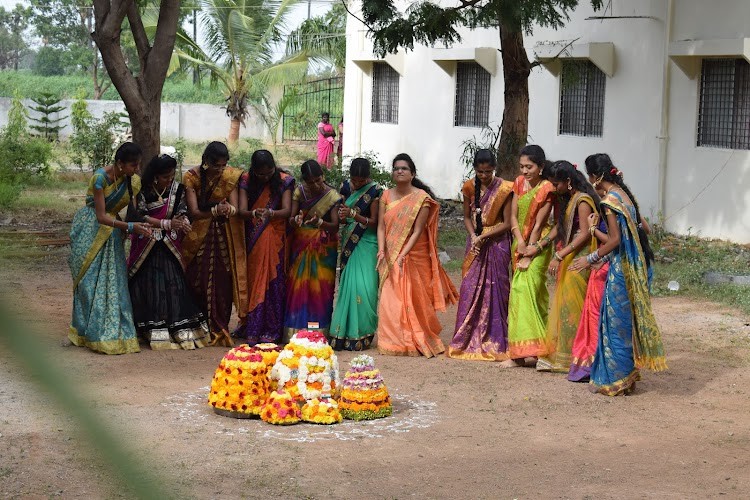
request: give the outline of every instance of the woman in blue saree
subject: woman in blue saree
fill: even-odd
[[[581,270],[608,258],[610,263],[600,311],[599,338],[590,378],[596,392],[612,396],[631,393],[640,377],[639,369],[644,367],[658,372],[667,368],[660,332],[652,311],[649,290],[647,257],[651,252],[646,234],[638,223],[641,219],[637,203],[631,192],[622,180],[622,175],[606,154],[596,154],[586,158],[586,168],[590,180],[596,188],[606,191],[601,203],[608,229],[607,242],[586,257],[580,257],[571,265],[571,270]],[[595,218],[589,221],[592,236],[600,237]]]
[[[135,234],[151,237],[151,230],[147,224],[121,221],[117,214],[133,200],[140,190],[140,179],[135,173],[139,168],[142,154],[140,147],[129,142],[120,146],[116,152],[114,164],[96,171],[90,181],[85,204],[75,215],[70,229],[71,249],[69,264],[73,280],[73,303],[72,320],[68,337],[73,344],[107,354],[121,354],[139,351],[128,286],[128,278],[124,248],[124,233]]]
[[[339,220],[344,222],[341,232],[341,252],[339,258],[339,265],[341,272],[337,300],[332,319],[328,341],[335,350],[352,350],[357,351],[367,349],[372,343],[377,327],[378,273],[376,268],[378,247],[376,230],[378,221],[378,203],[382,191],[370,177],[370,162],[364,158],[355,158],[351,163],[349,180],[344,182],[340,192],[345,201],[339,208]]]

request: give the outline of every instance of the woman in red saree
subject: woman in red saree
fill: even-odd
[[[248,279],[248,313],[246,322],[234,336],[245,338],[250,345],[265,342],[279,343],[282,337],[285,312],[286,291],[287,241],[288,226],[287,221],[291,214],[292,194],[295,184],[294,177],[279,170],[271,153],[266,150],[258,150],[253,153],[249,171],[242,175],[239,185],[239,216],[246,220],[245,225]]]
[[[458,293],[437,257],[437,229],[439,206],[428,187],[416,178],[416,168],[411,158],[402,152],[393,159],[393,180],[397,186],[384,192],[380,201],[378,231],[378,266],[381,290],[378,308],[378,349],[381,354],[432,357],[445,351],[444,345],[439,336],[442,327],[436,315],[436,310],[444,311],[447,304],[456,303]]]
[[[317,150],[317,160],[320,165],[328,169],[332,168],[334,159],[334,145],[336,134],[333,126],[330,122],[330,117],[328,112],[321,114],[321,122],[318,123],[317,129],[318,133]]]
[[[242,220],[236,217],[237,207],[229,201],[237,199],[236,189],[242,170],[227,166],[229,152],[224,144],[216,141],[210,143],[204,151],[201,165],[186,172],[183,179],[185,185],[189,213],[192,223],[192,231],[186,235],[183,241],[183,256],[187,269],[187,276],[194,298],[207,317],[214,344],[233,345],[228,330],[234,300],[240,319],[247,313],[247,278],[244,239],[244,225]]]

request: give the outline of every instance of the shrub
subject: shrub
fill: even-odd
[[[80,96],[71,109],[71,120],[74,131],[70,139],[72,161],[82,170],[86,166],[93,171],[111,163],[117,146],[116,136],[121,133],[127,128],[127,124],[123,121],[128,116],[118,112],[105,113],[101,119],[94,118],[89,112],[85,101]]]

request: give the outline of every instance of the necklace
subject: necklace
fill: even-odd
[[[169,185],[165,186],[163,190],[160,192],[157,191],[156,185],[154,186],[154,190],[157,194],[160,200],[164,198],[164,194],[170,186]]]

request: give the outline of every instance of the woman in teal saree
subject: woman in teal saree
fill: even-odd
[[[341,271],[337,300],[332,319],[329,336],[330,345],[336,350],[352,350],[357,351],[367,349],[372,343],[377,327],[378,276],[376,267],[378,250],[376,229],[378,221],[378,205],[381,189],[370,178],[370,162],[363,158],[355,158],[350,165],[350,181],[345,181],[340,192],[346,201],[339,207],[339,220],[344,222],[341,239],[342,243],[339,264]]]
[[[117,214],[133,200],[140,190],[140,178],[134,173],[138,170],[141,159],[141,148],[129,141],[118,148],[113,165],[97,170],[90,181],[85,206],[75,214],[71,228],[71,251],[69,262],[74,288],[72,320],[68,337],[73,344],[107,354],[121,354],[140,351],[133,320],[124,247],[124,233],[151,236],[151,230],[146,223],[123,222]]]

